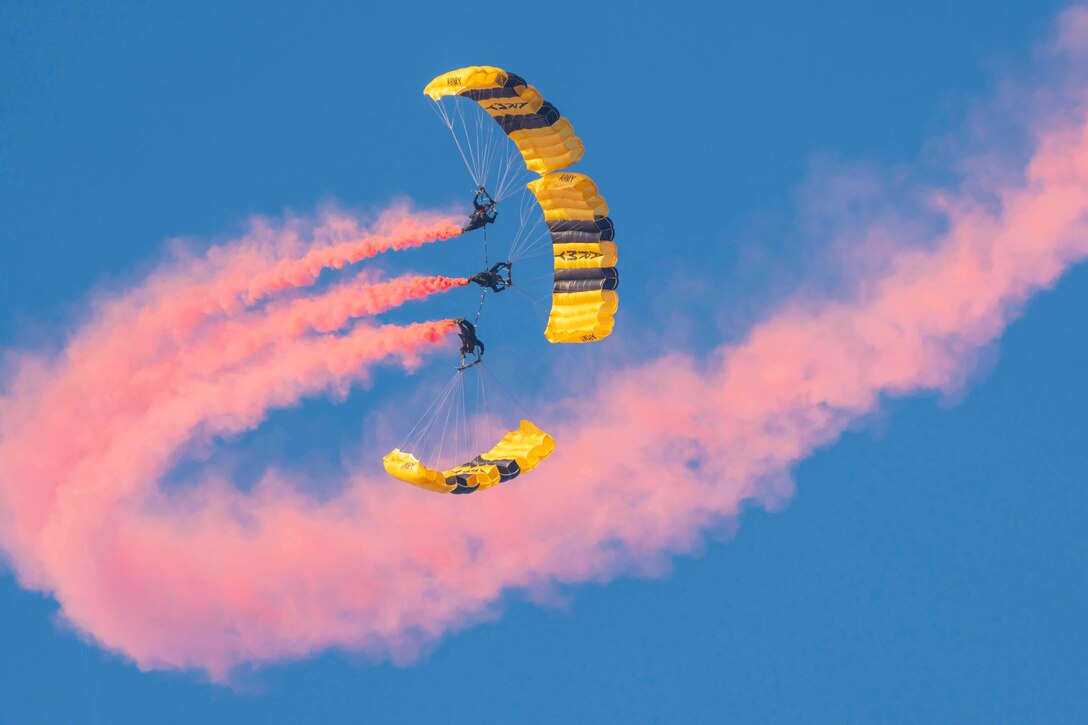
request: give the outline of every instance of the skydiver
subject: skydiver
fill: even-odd
[[[460,361],[459,370],[464,370],[482,362],[482,356],[484,352],[484,344],[477,338],[475,326],[464,318],[458,318],[457,321],[459,328],[458,334],[461,340]],[[466,365],[466,356],[473,354],[476,356],[476,360]]]
[[[488,224],[494,223],[497,216],[496,202],[491,197],[483,186],[479,186],[473,200],[474,211],[470,216],[469,223],[462,229],[462,233],[479,229]],[[487,200],[487,204],[481,203],[481,197]]]
[[[500,292],[512,285],[511,273],[512,271],[512,263],[508,261],[504,261],[494,265],[489,269],[478,273],[469,278],[467,281],[478,284],[482,287],[490,289],[494,292]],[[501,273],[502,269],[506,271],[505,279]]]

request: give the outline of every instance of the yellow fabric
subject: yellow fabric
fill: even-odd
[[[424,94],[436,101],[443,96],[457,95],[466,90],[475,90],[502,87],[507,78],[506,72],[499,68],[488,66],[471,66],[464,68],[450,71],[435,78],[424,88]]]
[[[443,471],[426,467],[413,455],[396,448],[383,458],[384,467],[388,474],[400,480],[434,492],[449,493],[457,487],[447,482],[447,478],[459,475],[467,477],[466,485],[470,488],[477,486],[482,490],[499,483],[501,475],[497,466],[493,464],[475,466],[467,464]],[[555,450],[555,440],[528,420],[522,420],[518,428],[507,432],[493,448],[480,456],[486,460],[514,459],[523,473],[530,471]]]
[[[563,293],[553,293],[553,303],[545,333],[545,338],[554,343],[572,343],[589,342],[602,339],[610,334],[614,325],[614,315],[618,308],[618,294],[611,290]]]
[[[597,268],[612,267],[616,265],[618,256],[616,244],[610,241],[598,242],[553,244],[554,264],[555,269]]]
[[[527,186],[533,192],[544,211],[545,221],[568,220],[592,221],[597,218],[607,216],[609,212],[607,203],[599,193],[596,185],[591,178],[583,174],[570,172],[549,174],[531,182]]]
[[[383,458],[383,463],[387,474],[406,482],[434,492],[448,493],[456,487],[446,483],[445,476],[442,472],[426,467],[413,455],[396,448]]]
[[[534,468],[555,450],[555,440],[528,420],[521,420],[519,428],[507,432],[501,440],[489,451],[481,456],[486,460],[515,459],[522,473],[526,473]]]

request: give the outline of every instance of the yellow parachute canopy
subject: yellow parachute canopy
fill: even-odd
[[[491,487],[498,483],[508,481],[536,467],[555,450],[555,440],[528,420],[521,420],[519,428],[508,431],[498,443],[487,452],[462,465],[443,471],[429,468],[423,464],[412,454],[396,448],[383,458],[384,467],[392,477],[434,492],[464,494]]]
[[[579,160],[584,152],[582,141],[575,133],[569,121],[532,86],[519,76],[491,66],[471,66],[439,75],[425,87],[424,94],[436,101],[443,97],[457,95],[473,100],[488,112],[516,144],[529,170],[541,174],[563,169]]]
[[[611,333],[618,304],[617,246],[614,241],[614,226],[608,214],[608,206],[591,178],[583,174],[563,171],[546,175],[528,184],[541,206],[552,238],[554,266],[553,300],[545,335],[553,343],[589,342],[602,339]]]

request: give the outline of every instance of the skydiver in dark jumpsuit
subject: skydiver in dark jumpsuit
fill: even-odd
[[[482,185],[476,193],[473,200],[474,211],[470,216],[469,223],[462,229],[462,233],[469,232],[483,227],[494,222],[497,216],[496,204]],[[481,203],[481,197],[487,200],[487,204]]]
[[[476,274],[469,278],[467,281],[478,284],[482,287],[490,289],[494,292],[500,292],[512,285],[511,273],[512,265],[508,260],[494,265],[489,269]],[[501,273],[504,269],[506,273],[505,279]]]
[[[457,321],[459,328],[458,334],[461,340],[461,347],[460,352],[461,356],[459,370],[463,370],[473,366],[482,362],[482,357],[485,348],[483,343],[479,340],[476,334],[475,326],[464,318],[459,318]],[[476,355],[476,360],[466,365],[466,355]]]

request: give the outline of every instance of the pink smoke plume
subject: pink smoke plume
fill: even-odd
[[[354,474],[333,500],[317,502],[273,470],[249,493],[213,478],[179,492],[157,486],[188,440],[257,426],[267,410],[365,376],[365,366],[387,357],[409,364],[452,323],[401,328],[361,326],[342,338],[320,334],[322,315],[303,315],[311,332],[288,337],[273,355],[262,344],[241,352],[227,365],[189,366],[127,340],[107,302],[59,357],[23,353],[0,406],[0,542],[23,585],[52,593],[70,623],[146,668],[199,668],[222,680],[240,663],[273,661],[339,646],[393,657],[410,656],[418,645],[480,617],[508,590],[603,579],[690,549],[707,527],[736,514],[746,498],[775,503],[789,495],[789,468],[878,405],[882,396],[953,387],[962,381],[974,351],[996,339],[1024,302],[1088,254],[1088,123],[1083,85],[1060,87],[1032,126],[1033,152],[1016,180],[968,164],[962,191],[941,193],[936,201],[946,226],[936,237],[889,250],[883,270],[842,301],[794,300],[753,328],[747,338],[702,360],[678,353],[609,373],[587,394],[540,413],[559,446],[550,460],[523,481],[459,500],[421,492],[385,478],[374,464]],[[1077,9],[1065,15],[1056,54],[1088,45],[1088,15]],[[234,285],[252,298],[288,280],[313,280],[275,267],[258,286]],[[171,385],[142,385],[144,366],[154,366]],[[198,337],[178,341],[178,351],[203,342]],[[263,312],[274,316],[293,307],[288,303]],[[188,283],[175,274],[179,300]],[[117,360],[125,373],[110,373]]]
[[[293,328],[307,328],[322,332],[331,332],[343,326],[348,319],[378,314],[398,306],[406,302],[467,285],[467,279],[438,276],[406,276],[384,282],[372,282],[366,279],[341,285],[318,298],[310,297],[294,300],[283,310],[285,319],[280,321]]]
[[[344,240],[330,246],[315,248],[299,259],[283,260],[267,271],[252,278],[246,288],[246,301],[253,302],[273,293],[289,288],[306,286],[314,282],[323,269],[339,269],[382,252],[407,249],[432,241],[448,239],[461,233],[461,228],[456,218],[436,215],[422,215],[418,213],[399,217],[394,221],[383,218],[385,228],[380,233],[361,236],[353,224],[342,224],[335,227],[336,236]]]
[[[458,217],[450,214],[413,210],[405,204],[396,204],[371,221],[331,208],[315,218],[295,217],[273,224],[258,217],[243,236],[195,256],[185,247],[175,249],[178,258],[160,268],[139,286],[109,301],[110,315],[99,315],[99,322],[111,319],[147,334],[166,329],[183,338],[210,316],[232,314],[275,293],[312,284],[324,269],[340,269],[383,253],[447,239],[459,233]]]

